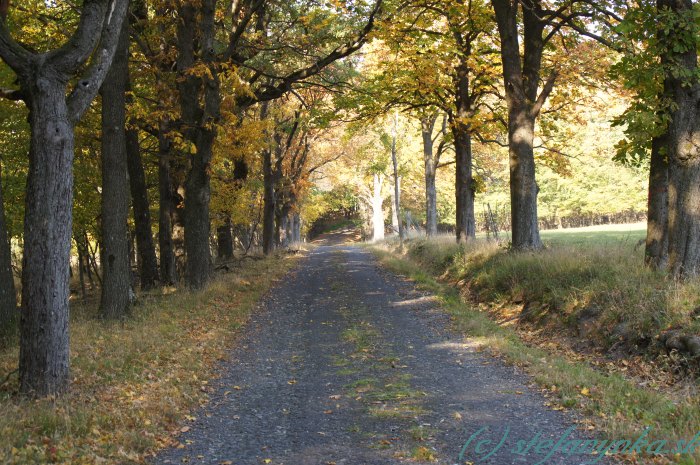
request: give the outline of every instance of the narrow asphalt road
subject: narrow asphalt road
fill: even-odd
[[[409,282],[380,269],[371,253],[357,246],[319,246],[292,273],[263,299],[220,372],[210,403],[193,415],[198,419],[186,425],[191,428],[178,438],[184,447],[164,450],[152,461],[156,464],[200,463],[204,464],[367,465],[414,463],[463,464],[582,464],[600,457],[557,453],[546,457],[556,443],[563,447],[574,437],[584,439],[569,415],[546,408],[544,398],[530,386],[530,380],[518,370],[472,348],[467,339],[450,330],[449,318],[440,310],[433,297],[415,289]]]

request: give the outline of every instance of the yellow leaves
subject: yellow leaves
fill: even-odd
[[[591,397],[591,394],[589,388],[585,387],[580,391],[580,393],[581,395],[587,397]]]

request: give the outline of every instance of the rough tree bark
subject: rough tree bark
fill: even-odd
[[[295,211],[291,217],[291,231],[292,241],[296,243],[300,243],[302,239],[301,236],[301,217],[298,211]]]
[[[667,78],[674,105],[671,111],[668,132],[668,177],[669,181],[668,200],[668,244],[669,270],[674,277],[681,278],[696,276],[700,271],[700,87],[697,77],[698,66],[697,49],[697,31],[690,26],[693,16],[693,4],[691,0],[658,0],[656,8],[671,10],[679,24],[670,26],[667,31],[662,32],[662,39],[666,39],[668,70]]]
[[[466,241],[475,237],[476,233],[474,199],[475,192],[472,171],[471,125],[468,120],[475,114],[474,97],[471,92],[470,74],[471,70],[469,63],[472,53],[472,43],[478,36],[479,31],[470,31],[466,34],[462,34],[460,30],[455,30],[453,34],[461,52],[458,57],[458,62],[453,79],[455,90],[455,110],[450,119],[454,141],[455,155],[455,186],[456,208],[456,223],[455,230],[457,242]]]
[[[158,237],[160,257],[160,270],[161,280],[163,285],[174,285],[177,281],[176,266],[173,239],[172,217],[174,208],[172,186],[170,171],[171,143],[168,137],[167,128],[167,122],[162,122],[158,130],[159,148],[158,182],[159,188],[159,224]]]
[[[5,219],[2,186],[1,180],[2,176],[1,165],[0,166],[0,347],[4,339],[15,332],[18,318],[16,291],[14,283],[14,278],[12,270],[10,241],[8,236],[7,227]]]
[[[127,129],[126,134],[126,145],[129,180],[133,210],[138,257],[139,273],[141,289],[148,290],[156,287],[159,279],[158,266],[152,232],[152,225],[149,200],[137,129]]]
[[[666,156],[668,138],[665,134],[652,139],[648,192],[647,229],[645,252],[645,264],[657,270],[665,269],[668,263],[668,164]]]
[[[117,44],[128,2],[124,0],[94,0],[84,2],[80,10],[80,20],[77,29],[64,46],[49,53],[36,54],[27,50],[10,36],[4,17],[0,17],[0,56],[17,74],[22,93],[29,109],[29,121],[31,130],[28,179],[26,188],[22,282],[22,308],[20,326],[20,355],[19,366],[20,392],[26,395],[44,396],[63,393],[69,385],[69,339],[68,324],[69,268],[72,222],[74,127],[97,93],[107,73]],[[89,60],[90,64],[69,93],[67,86]]]
[[[528,249],[540,249],[542,245],[539,233],[537,213],[537,201],[538,189],[535,176],[534,143],[534,133],[535,123],[542,107],[553,88],[557,75],[552,73],[538,96],[542,58],[545,42],[543,36],[546,20],[539,0],[532,1],[527,8],[522,8],[523,28],[523,55],[521,60],[518,21],[518,10],[521,2],[514,0],[492,0],[500,37],[502,65],[508,111],[508,128],[510,179],[512,246],[515,250]]]
[[[214,65],[215,57],[214,37],[215,33],[215,0],[203,0],[198,8],[191,3],[185,3],[179,9],[180,20],[177,27],[178,45],[178,71],[181,77],[178,83],[182,120],[185,129],[184,134],[194,148],[185,184],[185,226],[186,282],[189,287],[195,289],[202,289],[208,281],[211,273],[210,228],[209,210],[210,196],[210,166],[214,143],[217,134],[216,125],[219,119],[221,99],[217,69]],[[206,76],[199,76],[191,70],[201,64],[207,66],[209,71]]]
[[[159,282],[158,264],[153,237],[151,216],[149,199],[139,140],[139,134],[137,129],[131,127],[126,129],[126,140],[127,162],[134,220],[136,237],[136,246],[140,285],[142,290],[147,290],[155,288]],[[137,29],[137,33],[141,32],[141,23],[147,21],[148,14],[145,0],[131,0],[131,22]],[[125,69],[127,86],[127,91],[131,91],[131,81],[128,65]],[[127,94],[127,104],[132,100]]]
[[[128,315],[130,306],[131,276],[129,237],[127,222],[129,213],[129,197],[125,126],[126,122],[126,95],[128,75],[128,59],[129,41],[128,22],[124,21],[117,49],[108,74],[101,88],[102,102],[102,112],[101,161],[102,167],[101,246],[102,284],[100,306],[100,317],[107,319],[123,319]]]

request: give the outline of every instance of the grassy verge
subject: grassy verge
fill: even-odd
[[[72,305],[71,338],[72,387],[69,394],[59,399],[31,401],[18,399],[13,393],[16,389],[16,379],[5,384],[0,391],[0,463],[17,464],[59,463],[72,464],[110,464],[143,463],[148,454],[161,447],[178,444],[177,433],[186,428],[181,422],[194,419],[187,414],[196,406],[207,401],[208,379],[212,376],[216,361],[220,360],[238,330],[246,321],[255,303],[272,284],[289,270],[295,261],[290,257],[245,261],[241,267],[216,279],[204,292],[177,292],[167,295],[145,295],[134,309],[134,318],[120,324],[107,324],[96,319],[94,305]],[[17,347],[0,352],[0,374],[8,373],[17,366]]]
[[[690,315],[684,310],[694,304],[684,299],[695,299],[692,292],[698,285],[692,283],[683,288],[667,283],[637,266],[641,257],[629,257],[632,248],[613,253],[617,246],[553,247],[542,254],[510,254],[494,245],[479,243],[465,247],[454,244],[451,238],[431,241],[421,240],[412,241],[401,250],[390,245],[371,247],[386,266],[396,272],[408,276],[439,297],[460,330],[469,336],[474,344],[526,369],[557,409],[575,408],[587,414],[584,426],[610,438],[635,440],[647,427],[652,428],[649,437],[670,441],[667,448],[674,449],[677,440],[691,440],[700,430],[700,399],[697,395],[697,386],[690,386],[684,393],[667,391],[641,383],[622,372],[603,369],[580,355],[560,352],[555,344],[531,344],[524,341],[517,326],[495,321],[492,308],[514,300],[536,302],[540,316],[528,327],[537,328],[539,323],[551,329],[552,319],[564,327],[577,310],[582,311],[594,303],[601,308],[596,313],[596,326],[601,331],[614,322],[614,327],[622,323],[651,332],[679,321],[689,325]],[[700,462],[700,444],[694,454],[670,454],[632,458],[640,463],[673,462],[687,465]],[[660,288],[664,289],[666,299],[649,301]],[[657,318],[651,314],[661,303],[667,311]],[[481,304],[471,300],[476,294]]]

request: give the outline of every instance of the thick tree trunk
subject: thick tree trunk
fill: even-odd
[[[69,279],[72,215],[74,127],[93,100],[108,72],[119,37],[128,1],[95,0],[82,4],[79,24],[66,46],[41,54],[31,52],[13,40],[5,22],[6,11],[0,11],[0,56],[17,73],[29,112],[31,135],[25,210],[19,374],[21,393],[40,396],[58,394],[66,390],[69,383],[69,350],[68,313]],[[90,64],[82,76],[77,75],[89,60]],[[77,77],[75,86],[68,89],[68,82]]]
[[[218,253],[217,253],[219,260],[227,260],[233,258],[233,239],[232,228],[230,218],[227,218],[225,222],[217,228],[217,246]]]
[[[159,279],[158,266],[153,238],[149,199],[138,137],[138,131],[130,128],[126,133],[126,139],[127,161],[135,227],[140,281],[141,289],[148,290],[156,287]]]
[[[375,173],[373,176],[373,188],[371,200],[372,218],[373,241],[378,241],[383,240],[385,235],[384,224],[383,202],[382,193],[383,176]]]
[[[538,249],[542,247],[539,231],[537,211],[537,197],[539,189],[535,179],[535,165],[533,148],[535,119],[530,115],[527,107],[517,105],[509,113],[509,154],[510,182],[512,245],[514,249]]]
[[[523,32],[524,40],[522,61],[520,53],[518,18],[519,3],[508,0],[492,0],[501,42],[501,55],[505,90],[508,109],[508,124],[510,179],[512,246],[515,250],[540,249],[542,245],[539,233],[537,213],[537,201],[538,189],[535,177],[534,144],[534,131],[536,118],[554,85],[556,74],[552,74],[538,96],[542,57],[544,46],[543,34],[545,21],[540,1],[536,0],[526,8],[522,8]]]
[[[655,269],[664,269],[668,262],[668,164],[666,156],[667,142],[667,136],[663,135],[652,139],[648,193],[647,230],[645,253],[645,264]]]
[[[111,68],[102,86],[102,195],[101,221],[102,241],[102,285],[100,307],[101,317],[108,319],[122,319],[128,315],[130,306],[131,272],[129,257],[129,235],[127,225],[129,210],[129,198],[125,127],[126,121],[126,96],[128,73],[128,23],[125,22]]]
[[[433,236],[437,234],[437,203],[436,180],[436,168],[432,136],[436,119],[434,116],[421,119],[421,130],[422,134],[425,174],[426,210],[426,235]]]
[[[2,346],[3,340],[15,332],[19,315],[17,308],[16,290],[14,283],[14,278],[12,270],[12,261],[10,243],[5,220],[1,177],[2,173],[0,165],[0,346]]]
[[[282,209],[279,215],[277,225],[278,231],[277,229],[278,244],[283,248],[287,248],[289,245],[289,215],[287,209]]]
[[[300,243],[302,239],[301,238],[301,218],[299,212],[295,211],[291,217],[291,235],[292,241],[296,243]]]
[[[698,64],[697,54],[696,31],[691,35],[693,42],[689,44],[686,31],[674,25],[661,33],[668,51],[661,60],[684,71],[684,73],[670,73],[666,77],[671,95],[675,105],[671,111],[668,132],[668,177],[669,181],[668,200],[668,243],[669,269],[673,276],[679,278],[693,277],[700,273],[700,98],[700,85],[697,78]],[[689,0],[659,0],[656,5],[660,9],[670,9],[682,23],[689,22],[693,14],[693,3]]]
[[[159,185],[159,195],[160,199],[159,208],[159,228],[158,235],[160,258],[160,273],[163,285],[174,285],[177,281],[176,267],[174,250],[172,225],[173,205],[173,196],[170,172],[170,155],[171,145],[168,139],[165,127],[163,124],[159,130],[159,167],[158,171]]]
[[[179,7],[180,21],[177,28],[178,46],[179,95],[182,119],[186,127],[185,136],[195,148],[185,185],[185,227],[186,281],[189,288],[202,289],[209,280],[211,270],[210,231],[209,204],[210,200],[210,166],[216,134],[216,123],[219,119],[221,99],[217,70],[212,64],[215,57],[215,0],[203,0],[197,4],[185,3]],[[200,63],[208,68],[208,74],[203,76],[190,72]]]
[[[209,279],[211,268],[211,255],[209,242],[210,234],[209,204],[210,200],[210,183],[209,164],[211,157],[215,135],[202,128],[203,133],[198,148],[198,153],[193,156],[192,163],[186,182],[185,207],[185,244],[187,264],[186,273],[187,284],[190,288],[197,289],[203,288]]]
[[[63,393],[69,386],[69,309],[68,305],[69,287],[68,262],[69,264],[72,227],[72,211],[74,134],[65,99],[65,85],[52,79],[37,78],[37,87],[33,89],[30,110],[31,137],[25,207],[23,268],[22,273],[22,304],[20,330],[20,357],[19,366],[20,388],[22,393],[40,396]]]

